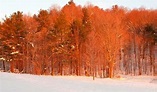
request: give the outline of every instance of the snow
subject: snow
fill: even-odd
[[[5,61],[6,59],[2,57],[1,56],[0,60]]]
[[[73,76],[51,76],[37,75],[21,74],[17,74],[0,72],[0,92],[157,92],[157,76],[156,78],[151,76],[126,76],[122,78],[113,79],[105,78],[106,79],[97,78],[94,80],[92,80],[92,77]]]
[[[11,53],[12,55],[20,53],[18,52],[20,51],[16,51]]]

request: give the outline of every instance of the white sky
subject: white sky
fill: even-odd
[[[25,15],[26,14],[31,13],[29,14],[39,13],[37,12],[41,9],[48,9],[53,5],[57,5],[62,7],[63,6],[69,2],[67,1],[71,1],[69,0],[0,0],[0,20],[5,17],[5,15],[9,16],[14,12],[19,11],[23,11]],[[89,2],[100,7],[101,8],[105,8],[103,9],[110,8],[112,7],[112,5],[118,4],[116,5],[127,7],[131,9],[133,8],[137,8],[144,7],[148,9],[157,9],[157,0],[73,0],[77,5],[81,5],[83,6]]]

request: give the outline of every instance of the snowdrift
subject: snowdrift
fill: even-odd
[[[0,72],[0,92],[157,92],[157,80],[155,77],[149,76],[137,76],[130,77],[132,76],[126,76],[125,78],[121,79],[110,79],[108,78],[104,79],[96,78],[93,82],[92,77],[70,76],[47,76],[41,75],[43,76],[24,74],[17,74]]]

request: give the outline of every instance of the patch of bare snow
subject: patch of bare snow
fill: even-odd
[[[128,76],[123,78],[115,79],[110,79],[108,78],[104,79],[96,78],[93,82],[92,77],[76,76],[47,76],[41,75],[43,76],[24,74],[17,74],[0,72],[0,92],[157,92],[157,84],[153,83],[151,83],[153,77],[143,76],[138,76],[132,77]]]

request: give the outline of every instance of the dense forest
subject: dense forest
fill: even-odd
[[[36,14],[32,15],[34,16],[24,14],[20,11],[15,12],[8,17],[6,16],[4,20],[0,24],[0,69],[1,71],[17,73],[25,73],[41,75],[69,75],[86,76],[90,76],[104,78],[108,77],[111,78],[118,76],[121,74],[130,75],[157,75],[157,10],[153,9],[147,9],[143,8],[135,9],[129,9],[115,5],[111,8],[105,10],[91,4],[83,6],[77,5],[71,0],[65,6],[61,8],[54,6],[47,10],[41,10]]]

